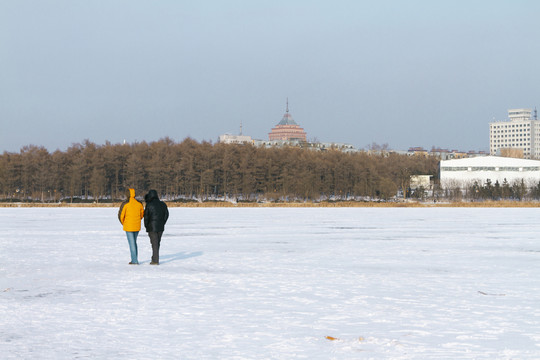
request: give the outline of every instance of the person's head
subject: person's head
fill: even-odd
[[[157,199],[159,200],[158,194],[156,190],[150,190],[145,196],[145,201],[148,202],[152,201],[153,199]]]
[[[128,200],[132,197],[135,198],[135,190],[132,188],[128,188],[126,191],[126,196]]]

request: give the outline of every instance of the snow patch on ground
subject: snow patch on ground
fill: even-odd
[[[212,209],[173,208],[162,240],[161,266],[149,266],[151,248],[147,234],[141,231],[138,240],[141,266],[129,266],[129,246],[114,209],[100,208],[6,208],[0,209],[0,352],[5,359],[151,358],[178,359],[540,359],[540,285],[539,209],[373,209],[361,208],[315,209],[310,208]]]

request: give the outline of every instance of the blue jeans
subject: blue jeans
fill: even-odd
[[[138,250],[136,241],[139,232],[130,232],[126,231],[126,233],[130,249],[131,257],[131,263],[138,264]]]

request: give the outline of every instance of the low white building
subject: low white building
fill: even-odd
[[[481,157],[446,160],[440,161],[440,182],[442,188],[452,188],[469,186],[476,182],[480,185],[485,184],[488,179],[494,184],[498,181],[502,185],[505,180],[510,184],[523,180],[528,188],[537,185],[540,181],[540,161],[534,160],[512,158],[491,156]]]
[[[236,144],[253,143],[253,139],[249,136],[241,135],[237,135],[223,134],[225,135],[220,135],[218,141],[219,143],[232,144]]]
[[[411,175],[410,180],[410,189],[415,190],[421,187],[422,187],[426,190],[427,190],[432,188],[431,183],[431,179],[432,175]]]

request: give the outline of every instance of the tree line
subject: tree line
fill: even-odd
[[[293,147],[267,148],[246,145],[199,142],[189,138],[179,142],[166,138],[153,142],[138,142],[130,144],[110,144],[98,145],[87,140],[82,143],[74,144],[65,151],[58,150],[51,153],[43,147],[32,145],[23,147],[19,153],[4,152],[0,157],[0,197],[5,201],[40,201],[44,202],[117,201],[123,198],[126,189],[133,187],[140,196],[151,188],[157,190],[160,196],[170,201],[206,200],[221,198],[235,199],[239,201],[254,201],[263,199],[271,201],[346,199],[365,197],[380,199],[389,199],[396,195],[399,189],[407,189],[411,175],[423,174],[437,177],[438,159],[431,157],[412,157],[390,153],[371,155],[365,152],[347,153],[336,150],[316,151]]]
[[[440,196],[452,200],[469,200],[476,201],[493,200],[491,201],[508,200],[518,201],[525,200],[540,200],[540,182],[535,184],[532,183],[526,184],[523,179],[514,181],[511,183],[504,179],[501,184],[498,180],[493,183],[489,178],[483,183],[479,183],[478,181],[474,181],[465,186],[452,186],[446,189],[439,191]]]

